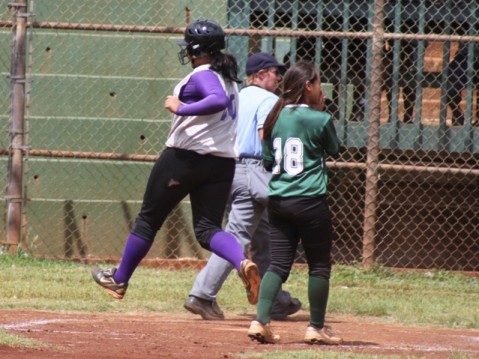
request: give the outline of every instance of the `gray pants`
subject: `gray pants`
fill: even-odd
[[[231,192],[231,209],[225,230],[235,236],[244,250],[250,245],[252,260],[257,264],[262,278],[268,267],[270,262],[270,251],[269,226],[267,212],[268,195],[267,197],[268,183],[272,175],[264,169],[260,160],[254,159],[243,159],[237,162]],[[209,259],[206,265],[197,276],[190,294],[197,297],[209,300],[215,300],[217,295],[223,284],[234,267],[228,262],[213,253]],[[286,305],[290,303],[291,297],[289,293],[281,290],[276,299],[277,305]]]

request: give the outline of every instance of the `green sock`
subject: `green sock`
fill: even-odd
[[[276,297],[278,292],[281,287],[282,283],[281,277],[277,274],[273,272],[266,272],[261,281],[259,292],[259,301],[257,307],[257,321],[263,324],[266,324],[270,322],[270,314],[273,304],[273,302]]]
[[[310,323],[314,326],[318,328],[324,327],[325,317],[329,293],[329,280],[321,278],[315,277],[310,276],[308,284],[308,296],[310,307]]]

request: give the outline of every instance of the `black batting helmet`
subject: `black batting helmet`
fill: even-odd
[[[179,60],[183,65],[187,63],[188,55],[195,57],[199,57],[212,54],[218,52],[226,47],[225,34],[220,25],[213,21],[204,19],[199,19],[188,25],[185,31],[184,38],[185,39],[177,41],[178,45],[186,47],[178,53]]]

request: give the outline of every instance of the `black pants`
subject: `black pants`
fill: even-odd
[[[151,172],[144,195],[142,207],[134,226],[132,233],[146,240],[153,241],[158,231],[169,214],[181,200],[189,194],[191,203],[194,231],[197,239],[203,248],[210,250],[210,238],[221,229],[225,208],[227,203],[234,174],[235,160],[231,158],[225,158],[209,155],[201,155],[193,151],[171,148],[166,148],[156,162]]]
[[[295,257],[298,244],[301,238],[309,269],[309,275],[329,280],[332,266],[331,254],[333,235],[331,216],[326,196],[322,195],[317,197],[270,197],[268,208],[269,218],[271,229],[271,263],[268,270],[276,273],[281,276],[283,283],[287,280]]]

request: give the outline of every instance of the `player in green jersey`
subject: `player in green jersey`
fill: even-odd
[[[270,233],[271,247],[271,262],[260,286],[256,320],[252,321],[248,332],[248,336],[263,343],[277,343],[280,337],[274,335],[269,325],[271,319],[270,314],[274,298],[283,283],[288,279],[300,239],[304,248],[309,269],[308,296],[310,307],[310,323],[306,331],[304,341],[308,343],[322,342],[328,344],[339,344],[343,341],[324,325],[329,289],[329,281],[332,265],[331,252],[333,237],[331,214],[327,201],[327,185],[328,179],[325,158],[327,154],[333,155],[339,153],[339,143],[331,116],[323,111],[325,102],[318,73],[313,63],[301,61],[291,67],[284,76],[282,95],[268,116],[264,126],[263,158],[266,169],[272,171],[272,178],[269,184],[269,197],[268,212],[271,225]]]

